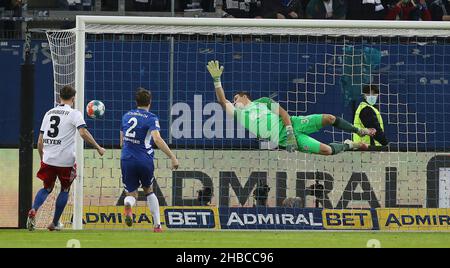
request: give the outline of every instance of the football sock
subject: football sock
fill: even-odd
[[[154,193],[150,193],[152,194],[147,195],[147,200],[150,211],[153,217],[153,222],[155,226],[161,225],[160,220],[159,201]]]
[[[330,143],[329,146],[331,147],[332,151],[332,155],[334,155],[340,153],[340,152],[350,150],[350,146],[348,144],[334,143]]]
[[[333,124],[334,127],[338,128],[347,132],[353,133],[357,133],[359,129],[347,121],[340,117],[336,117],[336,119],[334,123]]]
[[[35,197],[35,199],[32,208],[37,211],[42,205],[45,201],[49,194],[49,192],[47,189],[43,188],[39,190]]]
[[[53,217],[53,222],[57,227],[60,218],[63,212],[68,200],[69,192],[63,191],[61,191],[56,200],[55,210],[54,219]]]

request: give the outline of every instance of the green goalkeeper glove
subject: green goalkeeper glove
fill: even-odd
[[[286,127],[287,141],[286,146],[286,150],[289,152],[294,152],[298,150],[298,147],[296,138],[294,134],[293,127],[290,125],[289,125],[287,126]]]
[[[219,62],[217,61],[209,61],[207,67],[208,70],[210,74],[214,81],[214,85],[217,89],[217,87],[222,87],[220,78],[223,72],[224,68],[223,66],[219,66]]]

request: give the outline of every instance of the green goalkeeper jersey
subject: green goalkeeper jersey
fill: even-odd
[[[269,98],[263,97],[252,102],[244,108],[235,108],[235,118],[241,125],[256,136],[256,137],[269,140],[275,144],[281,146],[286,146],[286,141],[287,139],[285,127],[281,118],[277,113],[279,108],[279,105]]]

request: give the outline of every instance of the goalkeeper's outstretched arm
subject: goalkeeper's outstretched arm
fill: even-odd
[[[221,82],[220,78],[223,72],[224,68],[223,66],[219,66],[219,62],[217,61],[211,61],[209,62],[208,63],[207,68],[214,82],[216,97],[218,102],[223,108],[226,112],[228,114],[232,116],[234,115],[234,107],[232,103],[226,99],[224,91]]]

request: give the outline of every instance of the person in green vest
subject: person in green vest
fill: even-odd
[[[359,128],[372,128],[376,130],[375,136],[368,136],[362,137],[358,135],[353,134],[353,142],[363,142],[372,146],[384,146],[388,145],[388,141],[385,134],[384,129],[384,125],[382,117],[379,111],[375,106],[379,95],[379,88],[375,85],[365,85],[362,90],[364,99],[359,105],[355,113],[354,120],[354,125]]]
[[[257,137],[268,140],[277,145],[284,148],[289,152],[301,151],[301,152],[325,155],[334,155],[344,151],[355,150],[359,149],[364,150],[369,147],[363,142],[354,142],[348,139],[342,143],[335,143],[325,144],[318,141],[308,135],[318,131],[324,127],[330,125],[348,132],[355,133],[360,136],[371,136],[375,135],[375,129],[365,128],[358,128],[341,118],[328,114],[314,114],[306,116],[291,116],[277,103],[269,98],[265,97],[252,101],[250,93],[243,91],[237,92],[234,96],[233,103],[227,100],[220,80],[224,67],[220,66],[218,61],[209,61],[207,67],[214,81],[215,91],[218,102],[221,105],[228,115],[232,116],[246,129]]]

